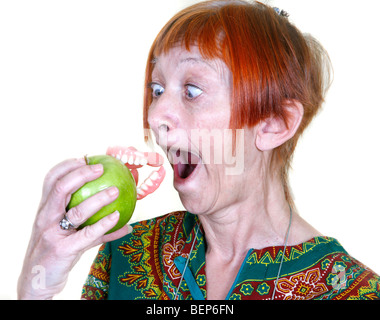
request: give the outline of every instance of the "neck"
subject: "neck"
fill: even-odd
[[[207,214],[201,215],[199,217],[206,235],[207,245],[207,254],[221,257],[227,261],[240,260],[245,256],[248,250],[252,248],[259,249],[270,246],[284,245],[285,240],[289,224],[290,212],[281,183],[275,180],[271,180],[266,182],[265,187],[261,186],[254,190],[250,189],[248,194],[229,206]]]

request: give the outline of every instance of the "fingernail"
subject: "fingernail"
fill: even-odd
[[[118,194],[118,188],[116,187],[111,187],[107,189],[107,191],[110,196],[114,196],[114,195]]]
[[[133,227],[131,225],[127,225],[128,231],[128,233],[132,233],[133,231]]]
[[[117,220],[119,217],[120,213],[116,210],[116,211],[109,215],[109,218],[112,220]]]
[[[91,169],[95,172],[99,172],[103,170],[103,166],[100,164],[94,164],[96,165],[91,165]]]

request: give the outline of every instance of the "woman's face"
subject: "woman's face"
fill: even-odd
[[[148,120],[158,143],[167,155],[174,171],[174,186],[179,193],[182,203],[188,211],[197,214],[209,213],[222,208],[229,206],[240,199],[243,193],[242,189],[246,182],[245,166],[247,165],[246,157],[253,158],[244,151],[248,145],[241,143],[241,139],[247,139],[247,132],[237,141],[236,154],[232,155],[232,135],[229,129],[230,118],[231,82],[231,73],[223,62],[219,60],[204,60],[196,46],[189,51],[181,47],[175,47],[167,53],[155,58],[151,85],[153,101],[149,109]]]

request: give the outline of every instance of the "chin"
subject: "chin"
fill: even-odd
[[[179,194],[180,199],[185,209],[190,213],[199,215],[211,213],[215,208],[217,202],[218,196],[218,190],[216,190],[210,185],[210,181],[205,179],[195,179],[191,183],[187,183],[186,186],[182,185],[176,187],[176,189]]]
[[[202,205],[202,201],[199,201],[199,199],[193,195],[187,194],[180,194],[180,198],[182,203],[186,210],[187,211],[193,214],[202,214],[207,212],[207,205]]]
[[[193,186],[186,184],[186,188],[181,184],[180,186],[174,185],[179,195],[181,201],[186,210],[194,214],[199,214],[205,212],[207,205],[203,202],[207,199],[204,199],[205,189],[199,185],[194,183]]]

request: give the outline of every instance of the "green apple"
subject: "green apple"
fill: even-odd
[[[104,207],[92,216],[78,228],[79,229],[95,223],[101,219],[117,210],[120,214],[118,223],[109,231],[106,233],[110,233],[119,229],[125,225],[130,219],[135,208],[137,196],[135,181],[130,171],[120,160],[108,155],[100,155],[98,156],[86,157],[87,163],[91,165],[96,164],[103,164],[103,175],[97,179],[89,182],[84,185],[74,193],[72,194],[71,199],[67,207],[68,210],[95,194],[109,187],[114,186],[118,188],[119,194],[117,199]]]

